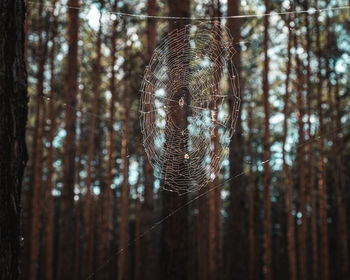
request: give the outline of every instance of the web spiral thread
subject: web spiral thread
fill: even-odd
[[[145,70],[141,88],[141,98],[140,107],[143,138],[143,144],[149,160],[154,169],[156,177],[160,178],[164,189],[177,192],[181,194],[198,190],[207,185],[209,181],[213,181],[218,174],[222,163],[229,153],[229,143],[235,129],[238,114],[240,107],[239,82],[236,70],[233,63],[233,58],[236,52],[233,46],[233,40],[227,28],[216,22],[186,25],[183,29],[177,29],[167,34],[156,49],[148,65]]]

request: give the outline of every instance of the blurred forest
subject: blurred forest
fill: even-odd
[[[220,279],[310,279],[317,280],[350,279],[349,265],[350,197],[350,139],[349,114],[350,86],[350,10],[348,1],[314,0],[295,1],[241,0],[26,0],[25,54],[28,76],[29,113],[26,135],[29,158],[24,177],[22,195],[20,278],[33,280],[42,279],[116,279],[120,280],[191,279],[207,280]],[[142,146],[142,131],[140,125],[140,91],[143,74],[158,43],[172,30],[191,23],[190,17],[218,20],[230,30],[236,51],[233,61],[239,74],[241,105],[235,132],[231,140],[228,160],[223,162],[220,176],[199,191],[180,195],[163,190],[161,180],[155,176]],[[226,18],[240,15],[256,16]]]

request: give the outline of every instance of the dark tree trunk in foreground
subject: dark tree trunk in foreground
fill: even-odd
[[[243,183],[243,176],[236,176],[243,172],[243,139],[242,135],[243,131],[240,110],[236,123],[236,131],[230,140],[229,149],[230,177],[236,177],[230,183],[229,212],[229,235],[227,236],[228,242],[228,250],[226,266],[227,275],[227,279],[247,279],[247,264],[248,260],[247,251],[247,237],[245,205],[246,195],[246,187]],[[236,18],[228,20],[227,26],[233,38],[233,47],[238,52],[234,54],[233,61],[238,77],[235,78],[235,83],[234,87],[241,92],[239,83],[241,66],[240,47],[239,42],[241,38],[240,33],[240,19]],[[240,1],[230,0],[228,3],[228,16],[239,16]],[[230,83],[229,94],[229,111],[234,109],[234,91]],[[236,75],[235,73],[229,73],[230,77]],[[229,69],[233,68],[229,64]],[[228,112],[232,116],[232,111]]]
[[[184,280],[188,279],[189,263],[188,234],[188,207],[183,208],[174,215],[167,216],[180,207],[183,207],[187,201],[187,194],[180,195],[177,193],[164,190],[162,192],[163,213],[163,217],[169,216],[163,223],[161,244],[162,248],[162,256],[164,256],[161,261],[161,279],[175,280],[180,279]],[[189,17],[190,5],[190,0],[185,0],[177,1],[169,0],[169,16]],[[182,114],[178,114],[173,119],[179,127],[181,127],[187,131],[186,113],[184,111]],[[189,22],[186,20],[177,20],[179,21],[170,20],[169,25],[169,32],[175,29],[181,29]],[[178,156],[182,159],[186,149],[183,144],[179,144],[179,149],[181,149]],[[174,48],[169,52],[174,56],[176,56],[175,46],[170,45],[169,48]],[[172,186],[165,186],[166,189],[171,189]],[[181,91],[174,96],[180,96]],[[170,61],[174,57],[169,57]],[[172,73],[173,69],[170,69],[170,73]],[[171,110],[168,114],[172,114]]]
[[[141,224],[142,232],[146,231],[153,225],[154,221],[154,199],[153,195],[154,189],[154,178],[153,169],[147,157],[146,153],[144,153],[143,169],[144,179],[144,201],[142,205],[141,220]],[[155,271],[155,258],[154,241],[153,243],[154,238],[152,234],[147,234],[141,241],[141,254],[143,277],[144,280],[150,280],[154,279]],[[156,23],[155,19],[149,18],[147,20],[147,62],[149,62],[151,58],[153,52],[156,46]],[[156,0],[147,0],[147,15],[156,15]],[[145,107],[146,111],[150,110],[150,107]],[[150,104],[144,105],[147,106],[151,106]]]
[[[79,9],[72,8],[68,10],[68,34],[67,38],[68,44],[67,71],[65,89],[65,126],[66,134],[64,146],[63,173],[63,187],[61,197],[60,222],[58,263],[57,280],[73,279],[73,274],[74,230],[74,193],[75,171],[76,139],[76,111],[78,87],[78,41],[79,19]],[[68,5],[72,7],[79,7],[79,0],[69,0]]]
[[[264,172],[263,176],[264,186],[264,222],[263,245],[264,250],[263,261],[263,272],[265,280],[269,280],[272,278],[271,265],[271,192],[270,188],[271,176],[271,171],[269,162],[270,158],[270,135],[269,120],[270,116],[269,91],[269,83],[268,79],[269,69],[268,44],[269,40],[269,36],[268,32],[269,26],[269,17],[265,15],[264,20],[264,59],[263,82],[263,94],[262,99],[264,110],[264,126],[263,149],[263,160]],[[266,10],[266,14],[270,12],[269,4],[270,4],[268,0],[264,0]]]
[[[25,10],[24,1],[20,0],[3,0],[0,6],[0,116],[0,224],[0,279],[5,280],[12,280],[17,279],[19,274],[18,263],[18,258],[20,254],[20,199],[21,187],[24,169],[27,161],[27,154],[25,140],[25,130],[27,119],[27,76],[24,59],[24,43],[25,39],[24,30]]]

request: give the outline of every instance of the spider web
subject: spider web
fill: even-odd
[[[217,22],[204,23],[187,25],[181,29],[176,29],[168,34],[158,46],[145,70],[141,88],[141,99],[140,106],[143,143],[148,158],[155,171],[155,176],[162,180],[162,187],[167,190],[177,192],[181,194],[196,191],[207,185],[209,181],[213,181],[217,175],[224,159],[228,156],[229,150],[228,145],[234,132],[240,104],[238,77],[232,60],[235,53],[232,43],[233,41],[228,30]]]

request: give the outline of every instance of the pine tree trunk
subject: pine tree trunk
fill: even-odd
[[[218,102],[214,102],[211,110],[213,118],[213,131],[211,135],[211,143],[213,146],[213,152],[211,155],[212,166],[210,171],[216,176],[209,184],[208,202],[209,210],[208,214],[209,226],[208,230],[209,234],[208,240],[209,244],[208,249],[208,259],[209,279],[221,279],[222,270],[221,259],[221,199],[220,176],[220,169],[215,166],[215,162],[220,153],[220,139],[218,119]],[[213,12],[213,17],[220,17],[220,5],[219,1],[213,1],[211,5]],[[218,78],[216,84],[214,85],[215,89],[211,94],[216,94],[220,95],[220,78]],[[223,69],[217,68],[216,77],[220,77]],[[215,40],[220,40],[220,34],[217,34]],[[213,22],[214,28],[218,22]],[[214,61],[216,57],[209,57]],[[219,46],[220,42],[218,42]]]
[[[134,269],[135,271],[134,280],[139,280],[143,279],[142,275],[143,271],[141,269],[141,260],[140,256],[141,250],[140,244],[141,228],[141,224],[140,220],[141,214],[141,204],[140,197],[139,186],[141,182],[141,178],[142,174],[139,169],[138,180],[135,187],[136,198],[135,201],[135,248]],[[137,152],[139,156],[140,154],[140,150],[138,147]],[[138,162],[140,162],[140,157],[138,157]],[[139,143],[138,146],[140,146]]]
[[[320,38],[320,31],[318,18],[319,12],[315,12],[316,38],[316,50],[318,62],[318,72],[317,95],[317,110],[319,121],[319,158],[318,167],[319,175],[318,179],[319,197],[320,233],[320,266],[321,270],[320,277],[321,280],[329,280],[329,259],[328,236],[327,211],[327,197],[326,182],[325,159],[324,134],[324,126],[322,104],[322,71],[321,53]],[[315,4],[317,7],[317,0],[316,0]]]
[[[268,46],[269,36],[268,32],[269,26],[269,17],[265,16],[264,19],[264,59],[263,82],[263,97],[262,95],[265,118],[264,116],[264,127],[263,150],[263,157],[264,171],[263,175],[264,187],[264,222],[263,245],[264,250],[263,257],[263,272],[265,280],[271,280],[272,276],[271,271],[271,188],[270,184],[271,180],[271,173],[269,161],[270,159],[270,141],[269,120],[270,116],[269,101],[269,84],[268,77],[269,69]],[[270,12],[269,4],[269,0],[264,0],[266,10],[266,14]]]
[[[162,190],[163,217],[169,217],[163,222],[162,233],[161,248],[162,252],[161,255],[164,256],[161,261],[161,279],[175,280],[180,279],[184,280],[188,279],[189,263],[188,265],[189,257],[188,234],[189,230],[188,215],[188,208],[183,206],[187,203],[187,194],[179,195],[178,193],[165,190]],[[178,1],[168,0],[169,12],[169,16],[189,17],[190,5],[190,0],[182,0]],[[186,113],[178,114],[171,120],[175,121],[177,126],[182,128],[187,131]],[[187,20],[182,19],[177,21],[169,20],[169,33],[175,29],[180,29],[190,22]],[[181,161],[186,151],[185,143],[179,143],[179,155],[177,160]],[[172,44],[169,47],[173,56],[176,56],[176,50]],[[184,207],[175,215],[168,215],[180,207]],[[175,99],[182,94],[181,90],[173,96]],[[166,114],[175,115],[175,113],[170,110]],[[173,187],[165,185],[164,189],[170,189]],[[162,185],[167,183],[167,181],[162,180]],[[174,57],[168,57],[169,61]],[[166,147],[167,145],[168,139],[166,139]]]
[[[110,256],[111,252],[112,224],[112,201],[113,195],[111,187],[112,187],[114,175],[114,162],[115,158],[114,151],[114,133],[115,111],[115,104],[117,92],[115,81],[116,47],[117,31],[118,20],[113,20],[113,26],[111,42],[111,70],[110,87],[111,97],[109,107],[108,137],[107,144],[107,179],[105,193],[104,212],[103,232],[99,246],[101,249],[99,256],[98,266],[101,266],[107,259]],[[110,264],[107,264],[100,273],[99,279],[109,279],[111,268]],[[117,8],[118,0],[115,0],[113,4],[113,11],[116,12]]]
[[[17,280],[19,275],[18,260],[20,253],[20,201],[21,187],[24,170],[27,160],[27,154],[25,140],[25,131],[27,119],[28,102],[27,91],[27,75],[25,65],[24,49],[25,37],[24,32],[25,6],[23,0],[3,0],[0,6],[0,65],[1,69],[0,74],[0,202],[0,279],[7,280]]]
[[[312,139],[313,138],[311,126],[312,110],[311,111],[312,103],[312,96],[311,73],[311,65],[310,67],[311,55],[310,49],[311,47],[311,42],[309,20],[309,16],[308,14],[305,15],[306,35],[306,42],[307,64],[306,68],[307,74],[306,80],[307,92],[307,109],[308,121],[307,119],[308,127],[307,131],[308,141],[308,163],[307,170],[308,178],[307,182],[310,188],[309,193],[309,201],[311,208],[310,218],[311,234],[311,251],[312,273],[312,280],[319,280],[319,258],[318,251],[317,228],[317,219],[316,204],[317,196],[315,183],[314,160],[314,147]],[[308,10],[309,6],[308,4],[308,0],[304,0],[304,9]]]
[[[123,180],[121,188],[120,206],[119,227],[119,243],[118,266],[118,280],[129,280],[129,250],[128,246],[129,242],[129,223],[130,201],[129,192],[130,194],[130,187],[128,182],[129,172],[129,143],[129,109],[130,103],[128,95],[128,92],[124,92],[124,97],[122,119],[123,123],[122,134],[122,148],[121,152],[122,166],[122,170]]]
[[[248,257],[247,253],[248,241],[248,232],[246,226],[246,215],[245,211],[246,189],[243,183],[243,176],[239,176],[230,181],[229,214],[229,228],[230,234],[228,237],[228,252],[226,264],[227,268],[227,279],[246,279],[248,274],[247,267]],[[229,149],[230,175],[232,178],[243,172],[243,139],[242,135],[243,131],[240,111],[237,118],[236,127],[236,131],[230,140]],[[240,32],[241,26],[240,18],[228,19],[227,26],[233,38],[233,47],[238,52],[234,54],[233,63],[237,73],[231,73],[232,66],[229,65],[230,77],[237,75],[235,87],[241,93],[240,85],[238,81],[241,70],[241,52],[239,42],[241,38]],[[228,16],[239,16],[240,1],[228,0]],[[234,90],[230,84],[229,93],[229,113],[231,116],[234,108]]]
[[[55,0],[53,2],[53,9],[51,13],[53,17],[53,21],[51,33],[51,39],[52,45],[50,51],[49,72],[50,70],[50,91],[48,107],[48,125],[49,123],[48,141],[49,145],[47,157],[47,173],[45,193],[45,206],[46,212],[44,233],[45,259],[45,279],[52,280],[54,276],[53,271],[53,261],[54,231],[54,209],[52,193],[53,185],[53,177],[54,171],[53,164],[54,160],[53,153],[54,149],[53,146],[53,142],[55,134],[56,127],[55,114],[55,96],[56,98],[55,89],[55,63],[56,41],[55,37],[57,33],[56,28],[57,21],[57,17],[54,16],[55,4]]]
[[[72,8],[68,10],[68,34],[67,38],[68,44],[67,71],[65,89],[65,124],[66,136],[64,142],[63,169],[63,187],[61,195],[60,224],[59,242],[58,263],[57,280],[73,279],[73,266],[74,238],[71,237],[75,230],[74,223],[74,193],[75,171],[76,141],[76,111],[78,87],[78,44],[79,22],[79,9]],[[69,0],[68,5],[72,7],[79,7],[79,0]]]
[[[335,95],[335,112],[337,112],[336,117],[336,129],[335,148],[337,171],[336,191],[337,209],[337,228],[339,240],[338,245],[339,254],[340,258],[340,279],[349,279],[349,268],[348,243],[347,224],[346,201],[345,202],[346,194],[346,190],[344,178],[343,153],[343,145],[341,117],[340,105],[340,101],[338,80],[336,84]]]
[[[305,175],[304,168],[305,170],[304,145],[304,124],[303,119],[304,115],[303,88],[304,83],[303,80],[301,65],[300,60],[298,54],[296,54],[296,65],[297,83],[296,87],[297,93],[297,108],[298,130],[298,138],[299,144],[297,150],[298,176],[299,196],[299,211],[301,215],[300,223],[297,228],[298,232],[298,248],[299,252],[298,257],[298,264],[299,272],[298,276],[302,279],[307,279],[307,248],[306,244],[307,240],[307,229],[306,196]],[[295,49],[299,48],[298,47],[297,37],[295,33],[293,37],[294,41]]]
[[[75,212],[75,218],[76,216],[75,222],[74,251],[73,280],[79,280],[81,275],[82,270],[80,266],[81,262],[81,245],[80,247],[81,239],[81,226],[83,201],[82,200],[82,179],[80,173],[83,169],[82,159],[83,149],[83,137],[82,133],[83,121],[83,114],[81,114],[77,121],[77,126],[79,127],[78,131],[80,131],[77,142],[77,169],[76,171],[77,185],[79,189],[78,200],[76,201]],[[82,112],[80,104],[78,106],[80,112]]]
[[[47,30],[45,30],[42,21],[47,21],[48,15],[44,18],[40,10],[39,19],[39,41],[38,46],[39,52],[38,63],[36,93],[36,106],[37,110],[35,117],[35,124],[36,138],[32,138],[35,143],[35,157],[33,157],[33,185],[29,186],[33,189],[31,190],[30,227],[30,240],[29,271],[29,279],[35,280],[38,278],[39,262],[40,239],[41,223],[41,217],[43,208],[42,199],[43,171],[43,151],[44,131],[46,115],[46,105],[43,98],[44,90],[44,76],[49,36]],[[45,39],[43,36],[44,30],[46,35]]]
[[[288,132],[288,124],[289,110],[288,104],[290,96],[289,87],[290,76],[290,72],[292,64],[291,54],[292,38],[292,31],[290,27],[290,16],[288,16],[287,26],[289,30],[288,39],[288,58],[286,68],[286,76],[285,89],[284,104],[283,115],[284,113],[283,132],[282,142],[283,164],[283,168],[285,184],[285,199],[287,219],[287,243],[288,257],[289,279],[292,280],[297,280],[297,271],[295,237],[294,217],[292,213],[293,208],[292,203],[293,192],[292,181],[290,170],[290,166],[286,163],[286,149],[285,149]]]
[[[251,99],[249,103],[248,112],[248,142],[249,164],[249,224],[248,228],[249,240],[249,275],[248,280],[256,280],[258,275],[257,262],[256,242],[255,217],[256,208],[255,203],[255,187],[254,178],[253,163],[254,159],[253,148],[253,106],[252,102],[253,99],[251,95]]]
[[[93,78],[94,76],[93,85],[93,96],[91,112],[90,117],[91,117],[90,121],[88,141],[88,149],[87,153],[88,157],[87,164],[86,189],[86,194],[84,212],[84,218],[87,236],[87,274],[89,275],[93,272],[94,262],[94,218],[92,203],[93,198],[91,189],[93,181],[92,178],[92,172],[95,148],[96,122],[96,117],[100,100],[99,95],[99,89],[101,81],[100,73],[101,71],[101,46],[102,24],[101,20],[102,18],[102,14],[103,2],[101,2],[100,14],[99,21],[99,28],[97,36],[96,45],[96,60],[95,64]]]
[[[154,219],[154,199],[153,195],[154,185],[154,178],[153,169],[148,159],[146,154],[144,153],[143,167],[144,181],[144,200],[142,206],[142,212],[141,227],[143,232],[149,229],[153,225]],[[155,256],[154,244],[154,240],[152,234],[148,234],[141,240],[142,254],[141,258],[142,260],[142,264],[143,278],[146,280],[150,280],[154,279],[155,269],[155,261],[154,254]],[[156,23],[155,19],[149,18],[147,20],[147,61],[150,61],[153,52],[156,46]],[[151,16],[156,15],[156,9],[157,5],[155,0],[147,0],[147,14]],[[150,111],[151,104],[145,104],[145,110]]]

